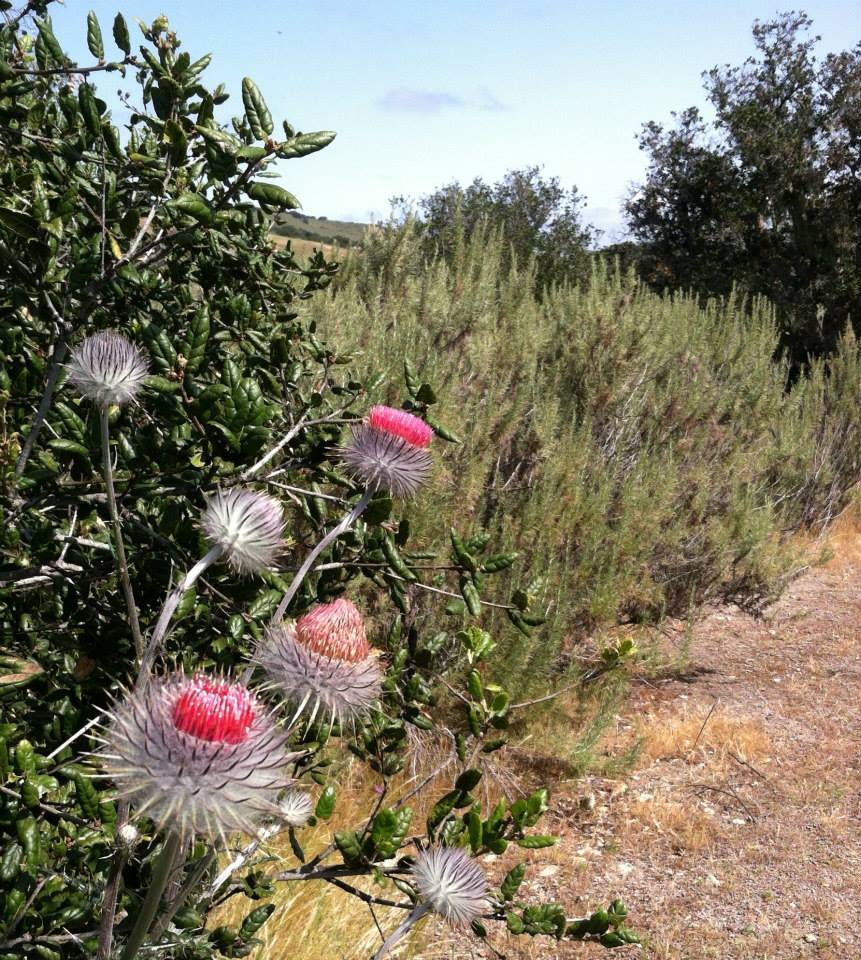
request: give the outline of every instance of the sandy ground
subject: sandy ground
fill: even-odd
[[[615,749],[642,737],[642,754],[632,770],[616,780],[592,777],[557,786],[548,826],[562,838],[558,846],[534,856],[523,890],[585,913],[621,895],[628,904],[630,923],[644,937],[644,947],[613,951],[614,957],[744,960],[788,960],[792,958],[861,958],[861,552],[857,535],[850,551],[796,580],[780,601],[759,621],[733,608],[715,611],[695,628],[685,666],[662,677],[638,680],[627,698],[614,732]],[[610,955],[599,946],[494,936],[494,944],[509,957],[561,958]],[[437,939],[420,956],[462,958],[491,955],[439,926]],[[669,636],[669,646],[678,648],[682,633]],[[488,865],[494,873],[506,864]]]

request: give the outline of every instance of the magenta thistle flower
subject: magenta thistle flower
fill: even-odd
[[[104,748],[98,756],[105,773],[116,783],[120,795],[127,797],[138,814],[150,816],[161,830],[168,826],[185,838],[198,835],[223,841],[233,832],[255,833],[263,816],[282,816],[277,800],[280,792],[292,782],[287,768],[298,755],[284,749],[288,734],[278,727],[273,716],[242,683],[223,678],[176,673],[167,677],[154,677],[142,692],[132,692],[108,714]]]
[[[352,428],[352,441],[340,450],[347,472],[371,490],[385,490],[399,497],[412,496],[427,478],[432,463],[428,448],[434,432],[423,420],[407,412],[384,406],[374,406],[366,421]]]
[[[319,605],[300,618],[295,624],[282,623],[269,628],[253,659],[265,670],[271,684],[295,706],[298,714],[308,707],[312,721],[319,711],[333,722],[354,721],[367,712],[380,692],[382,677],[378,660],[368,643],[361,614],[349,600],[339,599],[330,604]]]
[[[204,534],[211,545],[221,547],[227,560],[240,574],[253,573],[269,568],[284,548],[283,530],[284,518],[281,504],[266,495],[247,488],[235,487],[225,491],[218,490],[207,501],[202,525]]]
[[[147,360],[137,346],[115,331],[100,331],[82,340],[72,351],[68,366],[69,380],[82,396],[104,407],[115,404],[122,405],[134,399],[141,389],[148,372]]]
[[[435,846],[419,852],[411,872],[421,900],[452,925],[457,927],[466,926],[486,911],[488,886],[486,878],[480,866],[461,848]]]

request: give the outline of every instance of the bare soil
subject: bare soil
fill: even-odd
[[[734,608],[715,610],[695,628],[684,666],[662,677],[637,680],[617,719],[613,750],[642,737],[642,753],[633,770],[615,780],[590,776],[557,788],[548,826],[562,838],[557,846],[534,856],[523,892],[571,905],[583,915],[620,895],[628,905],[630,925],[643,936],[645,945],[612,951],[617,958],[644,956],[658,960],[775,960],[861,958],[861,547],[857,527],[837,544],[839,558],[798,578],[761,620]],[[495,945],[510,957],[565,958],[610,955],[600,947],[538,939],[493,937]],[[455,938],[440,925],[421,957],[486,957],[470,937]],[[681,628],[669,636],[669,647],[678,650],[683,642]],[[494,873],[507,864],[488,865]]]

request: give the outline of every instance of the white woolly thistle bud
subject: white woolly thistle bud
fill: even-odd
[[[218,491],[207,499],[202,525],[205,537],[211,545],[221,547],[225,557],[239,574],[249,574],[270,568],[284,547],[283,531],[284,525],[283,509],[278,502],[266,495],[247,488],[235,487],[225,491]]]
[[[371,410],[366,421],[352,428],[352,439],[340,452],[346,471],[367,488],[374,491],[385,490],[399,497],[411,497],[428,477],[432,458],[427,450],[434,432],[423,420],[407,412],[384,406],[375,406]]]
[[[380,692],[382,677],[378,659],[369,646],[360,612],[348,599],[341,598],[329,604],[317,605],[294,624],[282,623],[267,630],[263,641],[255,652],[254,659],[264,670],[272,687],[278,690],[299,712],[308,709],[312,720],[320,712],[334,722],[353,722],[368,711]]]
[[[306,793],[300,790],[289,790],[280,801],[280,817],[289,827],[300,827],[305,825],[312,815],[313,805],[311,797]]]
[[[433,846],[419,852],[411,872],[421,900],[452,925],[458,927],[466,926],[486,911],[488,886],[486,878],[480,866],[461,848],[451,848],[440,846]]]
[[[242,683],[219,677],[175,673],[164,678],[154,677],[143,691],[132,692],[107,715],[105,745],[99,756],[105,774],[116,783],[120,796],[128,798],[137,814],[151,816],[160,830],[169,827],[185,839],[197,835],[225,842],[229,833],[256,833],[262,818],[282,815],[277,802],[279,793],[293,782],[287,769],[298,755],[284,749],[288,734],[277,725],[274,717]]]
[[[137,346],[115,331],[106,330],[94,334],[84,339],[73,349],[68,366],[69,380],[82,396],[103,407],[125,404],[135,399],[142,387],[148,372],[147,360]]]

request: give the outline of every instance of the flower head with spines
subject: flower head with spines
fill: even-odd
[[[354,722],[366,713],[380,693],[382,676],[378,660],[368,643],[363,621],[359,612],[351,601],[340,598],[334,602],[314,607],[294,624],[282,623],[269,628],[254,655],[254,661],[264,669],[270,685],[280,693],[295,707],[297,714],[308,710],[312,722],[319,712],[332,723]]]
[[[105,774],[115,782],[120,796],[128,798],[136,814],[150,816],[160,830],[168,827],[184,838],[201,836],[227,844],[227,837],[233,833],[256,834],[262,819],[282,816],[277,796],[293,782],[287,768],[300,755],[286,750],[287,733],[278,725],[274,716],[243,683],[219,676],[175,672],[163,677],[153,677],[142,691],[132,691],[106,714],[103,749],[96,755]]]
[[[270,568],[285,546],[283,535],[284,517],[281,504],[265,494],[243,487],[233,487],[227,490],[218,490],[208,498],[202,523],[203,533],[211,545],[221,547],[225,558],[239,574],[250,574]]]
[[[114,331],[104,330],[85,338],[72,350],[68,367],[68,379],[81,395],[102,407],[125,404],[134,400],[142,388],[148,373],[148,363],[142,351],[124,336]]]
[[[405,411],[379,405],[372,408],[366,420],[352,428],[352,440],[340,450],[346,471],[368,489],[376,492],[382,490],[403,498],[412,496],[427,479],[432,461],[428,448],[434,432],[425,421]]]
[[[426,903],[452,926],[459,927],[467,926],[487,910],[488,883],[482,869],[461,847],[432,846],[418,852],[412,871],[412,876],[421,900]]]

